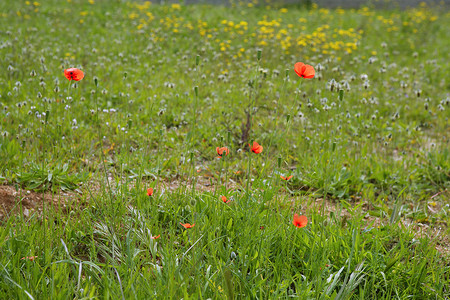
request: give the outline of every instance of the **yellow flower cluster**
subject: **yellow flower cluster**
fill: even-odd
[[[415,9],[409,10],[407,14],[396,12],[387,13],[383,11],[378,11],[365,7],[350,10],[338,9],[332,10],[318,7],[313,3],[310,10],[302,12],[302,15],[296,17],[297,22],[293,21],[288,8],[283,8],[276,10],[271,9],[268,0],[264,0],[270,13],[263,15],[262,19],[251,24],[246,20],[235,20],[223,19],[217,22],[213,20],[192,19],[181,13],[185,10],[180,4],[173,4],[162,6],[151,6],[151,2],[128,2],[131,10],[127,12],[127,17],[140,33],[147,33],[155,40],[162,40],[161,34],[152,26],[147,26],[155,19],[155,15],[159,16],[157,20],[164,32],[198,34],[200,38],[208,40],[215,45],[218,51],[236,58],[243,56],[246,52],[245,47],[235,41],[241,41],[247,44],[252,42],[254,46],[275,48],[287,54],[302,52],[304,55],[323,54],[340,59],[341,55],[354,53],[358,48],[365,30],[371,32],[374,28],[394,34],[405,29],[417,33],[417,24],[435,21],[437,18],[430,9],[423,5]],[[350,27],[345,15],[350,13],[359,15],[365,18],[369,27],[363,26],[357,29]],[[242,6],[262,4],[255,0],[250,2],[232,1],[232,5],[244,5]],[[82,11],[79,15],[84,16],[88,15],[88,11]],[[334,25],[331,29],[327,22],[332,20]],[[341,24],[337,28],[335,24]]]
[[[146,1],[141,4],[140,2],[133,3],[134,7],[135,7],[140,11],[147,11],[149,8],[151,4],[151,2],[150,1]]]
[[[231,33],[235,32],[240,35],[243,35],[248,29],[248,23],[245,21],[241,21],[237,23],[236,23],[232,21],[223,20],[222,19],[221,24],[224,25],[223,31],[226,32],[231,32]]]

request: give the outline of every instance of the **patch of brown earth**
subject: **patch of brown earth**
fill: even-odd
[[[78,203],[79,195],[75,193],[68,193],[60,192],[56,194],[52,194],[51,192],[45,192],[44,194],[40,192],[36,192],[20,188],[19,186],[16,191],[16,187],[3,185],[4,186],[0,186],[0,221],[8,219],[13,214],[18,214],[22,211],[23,216],[28,217],[34,213],[41,214],[44,204],[46,207],[51,206],[55,208],[66,209],[70,203]]]

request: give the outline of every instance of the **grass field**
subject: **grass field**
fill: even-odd
[[[349,10],[309,7],[236,4],[232,7],[157,5],[146,2],[54,0],[40,1],[0,1],[0,261],[0,299],[270,299],[278,298],[321,299],[450,299],[450,145],[450,12],[440,8],[423,6],[405,11]],[[315,78],[300,78],[294,71],[296,61],[315,67]],[[86,76],[80,81],[67,81],[63,70],[69,68],[79,68]],[[296,214],[306,216],[308,222],[298,227]],[[254,141],[263,147],[260,153],[250,151]]]

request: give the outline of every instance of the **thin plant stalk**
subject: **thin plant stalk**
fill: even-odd
[[[249,190],[249,185],[251,178],[251,150],[249,150],[248,153],[248,164],[247,177],[247,181],[246,190],[247,198],[249,201],[250,197]]]

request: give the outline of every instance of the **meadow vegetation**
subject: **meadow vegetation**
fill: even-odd
[[[5,299],[235,299],[299,298],[306,299],[446,299],[450,297],[449,217],[450,213],[450,63],[450,13],[443,8],[422,6],[404,11],[370,9],[330,10],[313,5],[306,7],[280,7],[266,3],[260,5],[236,3],[231,7],[96,0],[36,1],[0,1],[0,225],[0,298]],[[300,78],[293,69],[297,61],[313,66],[315,78]],[[63,70],[74,67],[85,73],[82,80],[67,80]]]

